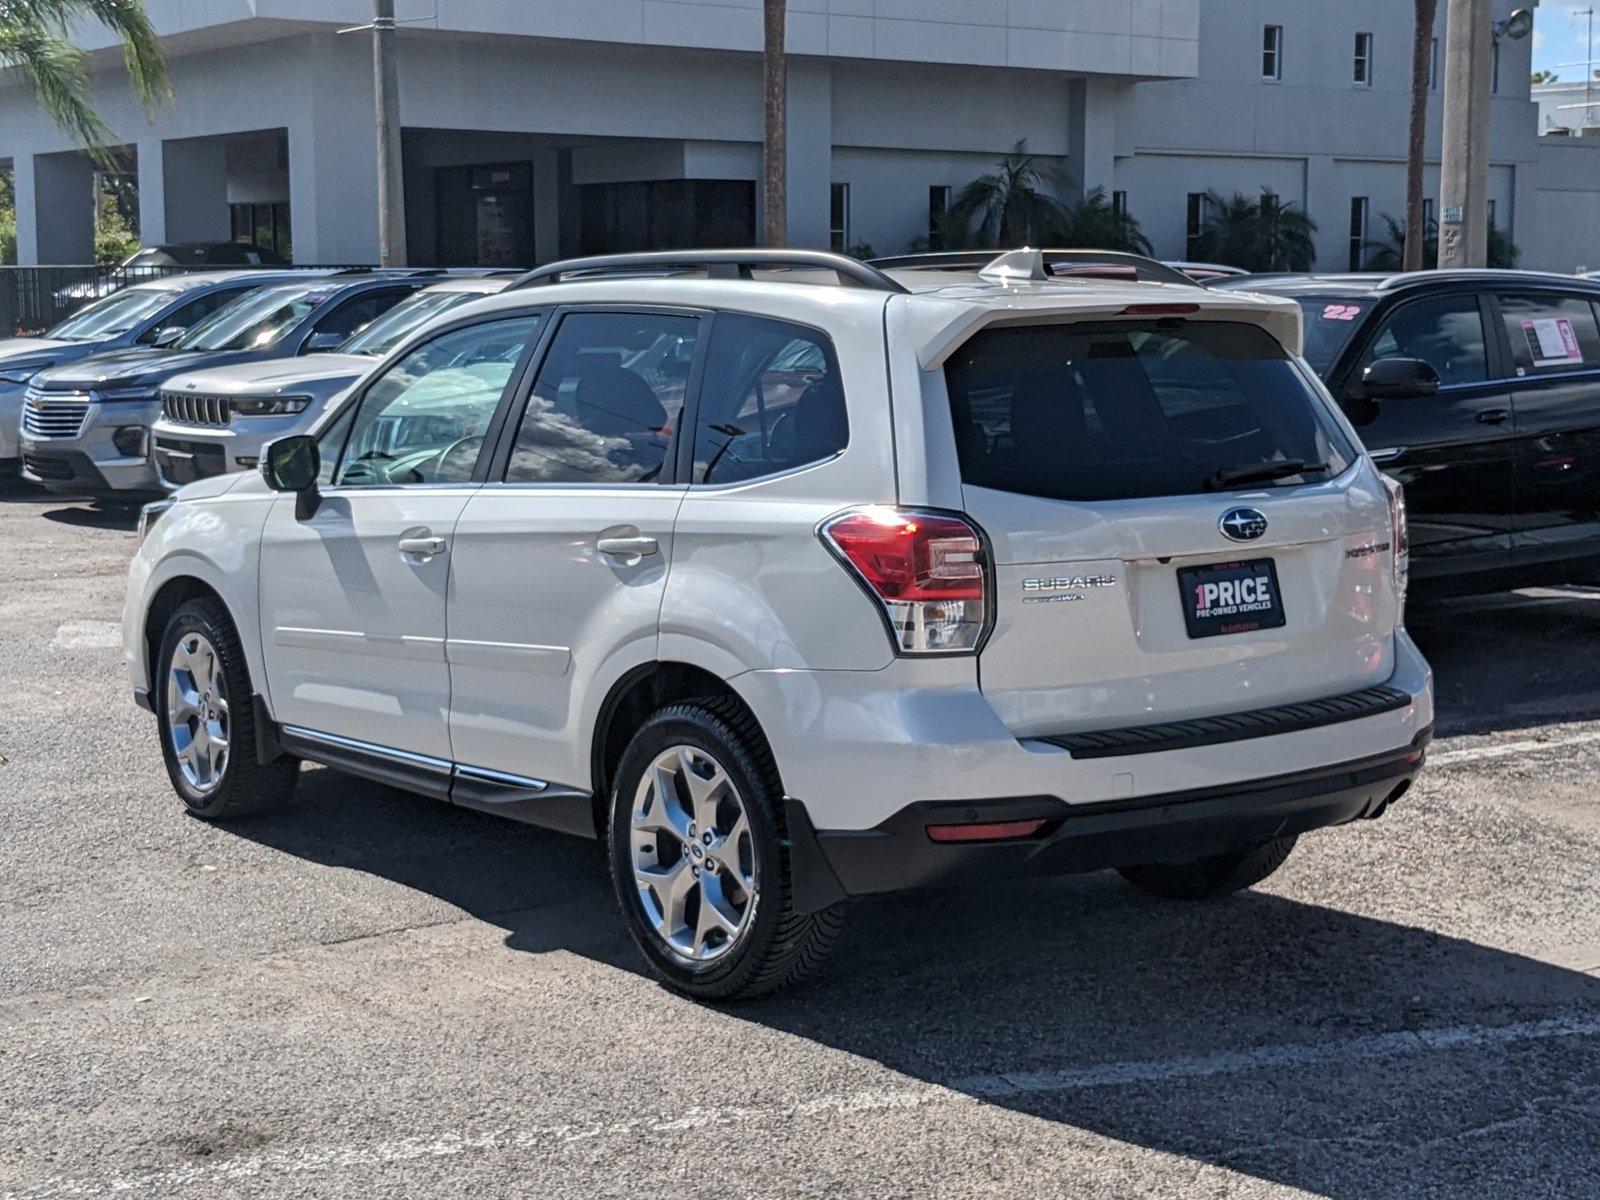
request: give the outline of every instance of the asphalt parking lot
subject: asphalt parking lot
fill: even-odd
[[[1412,616],[1438,677],[1441,735],[1425,778],[1385,819],[1306,838],[1286,867],[1259,889],[1210,906],[1163,904],[1103,874],[862,903],[839,952],[817,986],[721,1011],[676,999],[642,975],[590,846],[310,768],[290,809],[224,828],[187,818],[168,788],[149,717],[132,707],[116,647],[131,521],[13,487],[0,495],[0,1196],[455,1197],[761,1196],[1600,1197],[1600,590],[1552,590],[1442,605]]]

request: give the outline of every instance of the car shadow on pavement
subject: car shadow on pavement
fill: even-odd
[[[1600,640],[1600,588],[1567,587],[1534,589],[1411,606],[1407,614],[1407,626],[1434,670],[1438,736],[1507,731],[1548,724],[1600,718]]]
[[[137,528],[140,510],[138,505],[114,505],[100,506],[87,503],[68,503],[63,506],[44,510],[40,515],[47,520],[69,526],[110,530],[132,531]],[[50,497],[54,501],[60,502],[63,498]]]
[[[1417,927],[1256,891],[1197,906],[1147,899],[1109,873],[877,898],[854,905],[840,949],[816,983],[720,1010],[727,1017],[816,1042],[1004,1110],[1331,1197],[1523,1195],[1529,1180],[1561,1178],[1564,1195],[1600,1195],[1600,1038],[1506,1038],[1500,1032],[1561,1015],[1600,1021],[1600,978]],[[437,897],[505,930],[507,948],[530,953],[566,950],[638,975],[644,971],[617,912],[595,844],[412,797],[326,769],[307,769],[299,802],[281,813],[227,827],[241,836],[311,861],[365,871]],[[1411,1042],[1411,1031],[1453,1030],[1454,1047]],[[1027,1154],[1027,1126],[1006,1128],[1019,1141],[1009,1153]],[[1540,1136],[1516,1136],[1521,1121]]]

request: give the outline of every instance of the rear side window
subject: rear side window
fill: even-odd
[[[1587,298],[1546,295],[1507,294],[1499,297],[1506,331],[1518,375],[1600,368],[1600,334],[1592,304]]]
[[[1271,335],[1253,325],[1217,322],[1162,322],[992,328],[962,346],[946,371],[963,480],[969,484],[1051,499],[1093,501],[1193,494],[1245,486],[1292,485],[1326,479],[1350,466],[1357,453],[1295,364]]]
[[[1488,369],[1485,330],[1478,299],[1470,294],[1424,299],[1404,304],[1386,319],[1363,361],[1363,367],[1378,359],[1397,357],[1419,359],[1432,365],[1444,385],[1477,383],[1488,379]]]
[[[661,313],[575,313],[562,320],[539,372],[518,431],[505,478],[507,482],[544,483],[648,483],[659,479],[684,401],[701,324],[697,318]]]
[[[838,364],[831,343],[817,331],[776,320],[723,313],[716,318],[709,345],[694,451],[693,483],[736,483],[822,461],[843,450],[848,440],[848,425]]]
[[[346,338],[414,293],[409,288],[392,290],[370,291],[356,296],[337,306],[317,321],[315,327],[317,333],[338,335]]]

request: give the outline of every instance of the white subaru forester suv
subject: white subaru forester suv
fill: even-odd
[[[724,251],[554,263],[411,337],[307,434],[271,443],[259,472],[204,480],[147,510],[128,588],[124,648],[137,700],[154,713],[171,782],[195,816],[228,819],[286,798],[305,759],[466,806],[604,840],[618,900],[646,960],[670,986],[702,999],[754,995],[800,977],[834,942],[849,897],[973,878],[1111,868],[1158,895],[1198,899],[1250,886],[1274,871],[1303,832],[1382,814],[1418,773],[1433,724],[1430,670],[1402,626],[1407,550],[1402,496],[1378,472],[1298,352],[1301,314],[1294,302],[1173,284],[1053,276],[1039,252],[1010,252],[985,267],[881,270],[830,254]]]

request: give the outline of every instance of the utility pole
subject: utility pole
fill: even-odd
[[[770,248],[787,247],[787,183],[786,160],[787,72],[785,37],[786,0],[764,0],[763,107],[764,111],[763,166],[763,244]]]
[[[396,28],[394,0],[375,0],[372,33],[377,148],[379,261],[381,266],[405,266],[407,261],[404,196],[402,170],[397,66],[394,43]]]
[[[1491,0],[1449,0],[1447,12],[1444,112],[1441,178],[1441,212],[1438,265],[1441,269],[1486,266],[1488,250],[1488,163],[1493,43],[1495,34]]]

